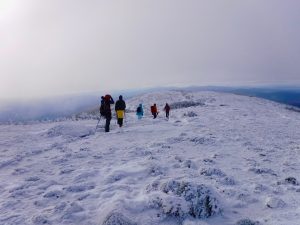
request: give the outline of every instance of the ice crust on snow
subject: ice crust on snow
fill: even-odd
[[[112,224],[165,225],[177,224],[190,225],[299,225],[300,217],[299,211],[300,199],[299,177],[300,171],[299,159],[300,151],[300,113],[289,110],[283,105],[265,100],[230,94],[207,92],[169,91],[140,95],[126,101],[129,110],[126,115],[123,128],[118,128],[114,118],[111,123],[111,132],[105,134],[103,119],[96,130],[97,119],[96,114],[83,113],[83,120],[63,120],[54,122],[13,125],[0,125],[0,225],[63,224],[108,225]],[[139,103],[144,103],[145,116],[140,120],[136,119],[135,110]],[[157,119],[152,119],[149,106],[156,103],[160,112]],[[169,121],[164,117],[163,107],[167,101],[172,107]]]

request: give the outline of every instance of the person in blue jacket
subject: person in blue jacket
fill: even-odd
[[[140,119],[143,117],[143,108],[142,104],[139,104],[138,108],[137,106],[136,114],[139,120]]]

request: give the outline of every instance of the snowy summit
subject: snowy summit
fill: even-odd
[[[100,125],[95,132],[97,120],[92,118],[83,120],[68,120],[57,122],[26,125],[0,125],[0,225],[72,224],[77,225],[172,225],[178,224],[189,225],[300,225],[300,129],[300,114],[286,109],[284,105],[261,99],[235,95],[209,92],[167,91],[168,92],[150,93],[125,100],[128,108],[123,127],[119,129],[114,118],[111,122],[111,129],[109,133],[104,132],[104,120],[100,120]],[[144,107],[144,117],[138,121],[135,111],[140,102]],[[157,119],[153,119],[150,113],[150,106],[156,102],[159,112]],[[163,109],[167,101],[171,105],[170,119],[166,120]]]

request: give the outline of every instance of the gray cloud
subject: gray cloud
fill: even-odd
[[[172,0],[157,1],[143,0],[128,1],[64,0],[25,0],[5,1],[0,9],[0,63],[1,73],[0,94],[1,98],[16,97],[30,97],[61,94],[73,92],[132,88],[172,84],[242,84],[248,82],[299,82],[300,60],[300,31],[298,27],[300,23],[300,2],[291,0],[284,1],[276,0],[248,0],[208,1],[190,0],[186,1]]]

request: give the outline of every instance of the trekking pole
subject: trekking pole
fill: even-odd
[[[96,133],[96,131],[101,119],[101,113],[100,116],[98,120],[98,122],[96,126],[95,131]]]

